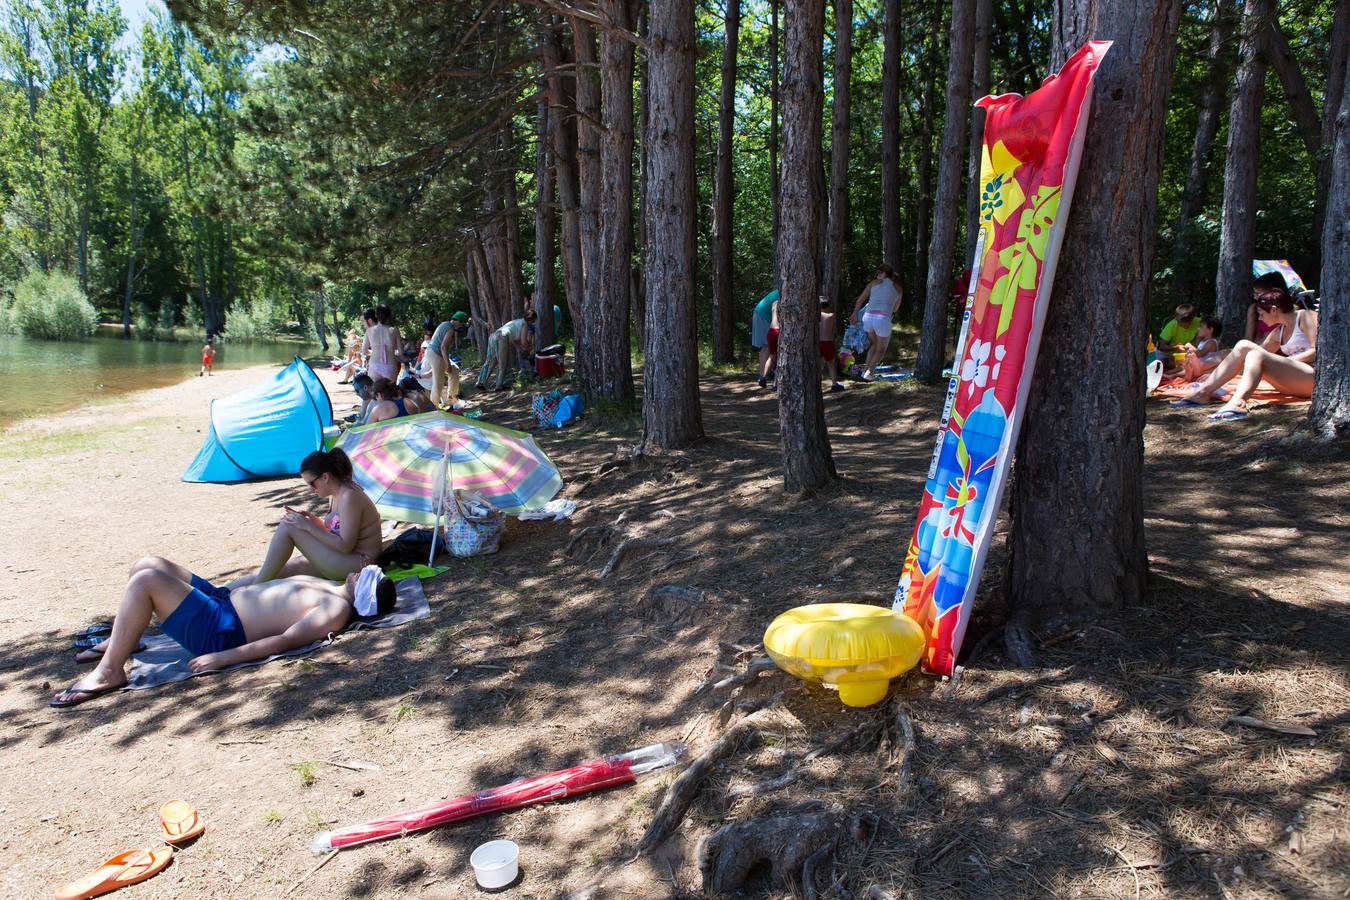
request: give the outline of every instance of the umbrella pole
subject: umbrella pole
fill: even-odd
[[[436,513],[433,528],[433,537],[427,566],[433,569],[438,537],[441,527],[441,518],[445,508],[445,502],[447,482],[449,442],[448,439],[442,456],[440,477],[436,481],[441,490],[436,500]]]

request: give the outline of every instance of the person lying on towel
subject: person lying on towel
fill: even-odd
[[[396,602],[396,586],[373,564],[349,575],[342,585],[315,576],[298,576],[235,588],[217,587],[179,565],[159,557],[147,557],[134,565],[109,638],[77,656],[78,662],[98,661],[93,671],[53,697],[51,707],[71,707],[127,685],[126,667],[154,613],[162,631],[194,655],[188,665],[197,674],[267,657],[309,644],[345,627],[353,616],[383,615],[393,610]]]

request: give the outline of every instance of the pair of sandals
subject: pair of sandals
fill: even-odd
[[[1244,419],[1249,415],[1249,411],[1245,409],[1222,409],[1209,415],[1206,419],[1211,423],[1220,423],[1238,421]],[[1180,409],[1210,406],[1207,401],[1200,401],[1189,398],[1183,397],[1171,400],[1168,404],[1169,408]]]
[[[73,644],[76,651],[76,662],[89,663],[100,661],[105,651],[103,645],[111,635],[112,623],[95,623],[73,634]],[[49,705],[54,708],[66,708],[82,704],[105,694],[121,690],[126,684],[120,684],[107,687],[87,690],[83,689],[68,688],[62,691],[51,700]],[[138,644],[136,653],[145,650],[146,646],[143,642]]]
[[[153,848],[131,850],[115,855],[87,875],[58,889],[55,894],[55,900],[86,900],[149,879],[165,869],[172,860],[174,854],[173,845],[193,840],[204,832],[204,824],[198,811],[185,801],[175,799],[167,802],[160,808],[160,824],[165,845]]]

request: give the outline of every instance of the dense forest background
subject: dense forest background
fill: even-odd
[[[117,49],[127,24],[111,0],[5,0],[0,50],[0,298],[32,270],[69,272],[104,318],[150,336],[181,324],[248,338],[286,327],[345,329],[362,306],[388,301],[405,323],[468,308],[490,321],[519,309],[543,265],[549,294],[565,309],[564,332],[580,309],[566,284],[564,226],[536,221],[536,211],[558,209],[557,151],[589,152],[570,115],[558,132],[548,75],[553,73],[570,105],[585,110],[586,88],[577,86],[577,46],[544,3],[426,4],[380,0],[265,5],[238,3],[173,4],[175,18],[154,17],[125,51]],[[850,302],[880,261],[892,255],[906,287],[902,318],[921,320],[947,84],[950,2],[861,0],[830,4],[826,18],[822,187],[829,181],[840,9],[851,12],[846,221],[836,291]],[[750,308],[774,283],[774,171],[782,50],[776,1],[729,0],[696,5],[695,139],[698,330],[704,342],[714,332],[714,190],[729,13],[739,12],[734,62],[730,291],[737,350],[748,342]],[[1242,3],[1210,0],[1184,4],[1167,123],[1152,279],[1152,327],[1181,299],[1214,310],[1231,97],[1239,63]],[[1254,255],[1288,258],[1311,286],[1319,279],[1321,242],[1315,229],[1318,140],[1332,47],[1334,0],[1280,3],[1261,81]],[[1031,91],[1049,69],[1050,5],[1042,0],[1009,0],[987,9],[988,93]],[[642,180],[646,10],[637,3],[632,29],[638,42],[633,83],[633,334],[642,332]],[[893,87],[886,84],[887,17],[893,17],[897,67]],[[952,275],[970,263],[962,210]],[[896,177],[898,215],[886,216],[886,166]],[[1204,135],[1203,111],[1213,110],[1212,134]],[[899,133],[891,164],[886,131]],[[888,89],[898,105],[886,116]]]

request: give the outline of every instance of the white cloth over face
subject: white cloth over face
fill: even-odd
[[[376,590],[379,583],[385,578],[379,566],[371,564],[364,567],[359,573],[354,592],[354,604],[356,613],[363,617],[373,615],[377,610],[378,604],[376,596]]]

